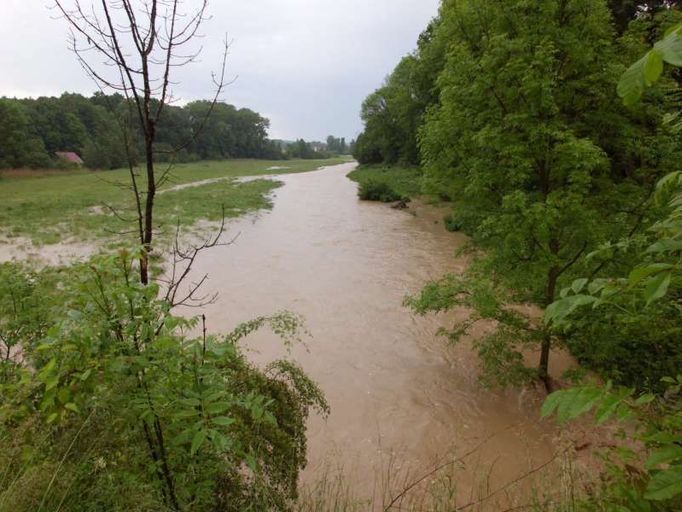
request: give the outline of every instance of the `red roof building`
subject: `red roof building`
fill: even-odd
[[[74,152],[56,152],[55,155],[60,159],[69,163],[77,165],[83,165],[84,162],[79,155]]]

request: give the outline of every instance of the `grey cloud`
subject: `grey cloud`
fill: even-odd
[[[379,85],[402,56],[413,49],[420,32],[437,12],[439,0],[212,0],[208,8],[212,18],[204,27],[202,60],[188,69],[178,70],[176,95],[187,101],[211,96],[210,75],[220,61],[220,47],[225,33],[232,42],[228,72],[239,79],[226,90],[224,100],[241,107],[249,107],[270,118],[272,137],[320,139],[331,133],[352,138],[360,131],[359,108],[364,97]],[[15,96],[53,95],[68,91],[90,94],[95,88],[66,48],[67,27],[48,6],[45,0],[0,0],[2,11],[0,18],[0,95]]]

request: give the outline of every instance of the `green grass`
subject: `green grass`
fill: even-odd
[[[135,212],[128,171],[121,169],[110,171],[67,171],[42,175],[8,175],[0,178],[0,233],[9,237],[24,237],[36,244],[56,243],[68,239],[87,241],[115,237],[118,232],[134,230],[134,223],[121,221],[104,206],[109,204],[123,217],[133,220]],[[175,225],[178,219],[185,225],[190,225],[201,219],[219,220],[223,205],[228,218],[269,206],[268,193],[280,184],[274,180],[259,180],[240,184],[228,179],[209,184],[177,190],[169,190],[178,185],[209,179],[305,172],[324,166],[342,163],[344,159],[323,160],[297,160],[285,161],[239,160],[202,162],[175,165],[168,182],[163,185],[157,198],[156,218],[159,224],[167,227]],[[166,168],[163,164],[157,164],[157,176]],[[273,171],[267,169],[274,166],[288,168]],[[145,179],[140,176],[140,187],[145,187]],[[134,235],[125,235],[132,241]]]
[[[361,187],[373,184],[384,184],[397,196],[410,199],[422,195],[421,182],[421,170],[417,168],[388,167],[363,166],[349,173],[348,177],[353,180],[359,183]]]

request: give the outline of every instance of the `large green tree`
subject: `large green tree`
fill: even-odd
[[[41,140],[33,134],[30,125],[28,113],[24,107],[16,101],[3,98],[0,98],[0,168],[7,167],[38,167],[50,162],[45,149]]]
[[[554,302],[561,284],[585,264],[584,256],[610,235],[631,231],[642,218],[638,206],[671,160],[667,140],[646,122],[661,118],[661,111],[649,107],[629,116],[612,94],[623,67],[619,64],[609,10],[605,1],[579,0],[516,1],[511,3],[494,0],[446,1],[441,14],[451,33],[445,67],[438,80],[439,103],[431,109],[420,135],[427,182],[431,190],[455,200],[457,220],[468,229],[485,252],[465,278],[452,276],[427,288],[412,304],[421,312],[460,305],[474,308],[476,314],[453,331],[452,338],[459,339],[476,320],[494,319],[498,328],[478,343],[489,372],[508,381],[534,374],[549,384],[549,357],[553,339],[551,333],[512,304],[533,303],[545,307]],[[539,346],[540,359],[537,371],[530,372],[523,364],[523,347]]]

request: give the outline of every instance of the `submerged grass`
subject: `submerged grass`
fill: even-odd
[[[134,229],[135,214],[129,176],[126,168],[112,171],[65,171],[61,173],[6,173],[0,183],[0,233],[8,237],[20,237],[30,240],[36,245],[54,243],[69,239],[92,240],[133,235],[116,235]],[[224,207],[228,217],[269,206],[267,194],[279,185],[275,180],[258,180],[246,183],[238,183],[228,178],[244,176],[260,176],[311,171],[320,167],[342,163],[344,159],[277,161],[249,160],[216,161],[179,164],[173,168],[168,182],[164,184],[157,199],[157,219],[161,227],[174,225],[179,219],[185,226],[201,219],[218,220]],[[172,191],[175,186],[199,181],[223,178],[224,180]],[[144,176],[140,171],[140,186],[144,187]],[[165,167],[160,163],[157,173],[161,174]]]
[[[361,189],[377,189],[380,193],[374,198],[371,193],[366,199],[375,200],[381,200],[387,202],[403,198],[412,199],[418,196],[422,195],[421,178],[422,174],[419,168],[392,167],[380,166],[363,166],[349,173],[348,177],[360,184]],[[382,198],[388,198],[386,201]]]

